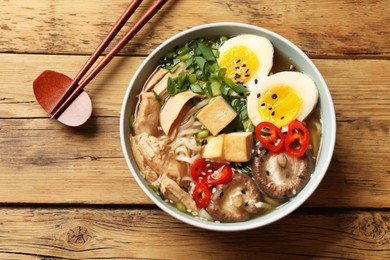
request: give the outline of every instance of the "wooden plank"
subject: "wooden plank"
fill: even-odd
[[[333,97],[338,120],[349,121],[359,118],[382,120],[382,128],[386,128],[387,124],[390,101],[390,94],[388,90],[388,82],[390,82],[390,76],[387,72],[390,65],[390,60],[373,60],[367,59],[355,60],[313,59],[314,63],[318,66],[326,81]],[[0,54],[0,104],[0,118],[16,118],[49,117],[36,101],[32,89],[32,82],[44,69],[51,69],[65,74],[70,77],[74,77],[88,57],[81,56],[41,55],[28,55]],[[138,57],[116,57],[86,88],[93,102],[94,109],[93,116],[119,116],[122,102],[129,82],[143,59]]]
[[[72,259],[127,259],[131,258],[154,259],[268,259],[304,259],[321,258],[350,259],[388,259],[390,255],[390,213],[378,211],[358,211],[335,213],[297,212],[271,225],[250,231],[227,233],[211,232],[195,228],[178,221],[158,210],[134,209],[62,209],[50,208],[46,209],[2,208],[0,212],[0,258],[14,259],[20,257],[45,259],[50,257]]]
[[[354,1],[344,0],[340,1],[326,0],[322,1],[292,0],[287,3],[281,0],[260,2],[239,0],[233,1],[205,0],[195,1],[170,1],[164,8],[140,33],[122,53],[129,54],[145,55],[162,42],[182,30],[206,23],[226,21],[248,23],[260,26],[277,32],[295,43],[310,55],[318,56],[363,55],[389,57],[390,51],[388,40],[390,33],[389,22],[390,6],[386,0],[380,1]],[[0,23],[0,52],[25,53],[43,53],[90,54],[109,30],[114,22],[129,2],[104,0],[97,4],[93,1],[59,0],[55,4],[50,0],[34,1],[22,0],[0,1],[1,18]],[[140,8],[141,12],[145,10],[151,1],[145,1]],[[140,11],[129,22],[133,22],[139,16]],[[199,11],[199,6],[208,12]]]
[[[0,177],[0,201],[8,203],[136,203],[134,204],[151,203],[134,181],[123,158],[119,138],[119,118],[93,118],[85,125],[77,129],[69,128],[49,119],[6,120],[0,119]]]
[[[49,116],[41,107],[37,102],[34,95],[32,85],[35,78],[45,70],[53,70],[64,74],[72,78],[76,75],[78,71],[89,57],[81,56],[32,55],[4,54],[0,54],[0,89],[0,118],[18,118],[47,117]],[[93,104],[93,115],[100,116],[119,116],[123,98],[128,85],[134,73],[144,59],[140,58],[116,57],[107,66],[85,89],[91,97]]]
[[[119,143],[118,118],[112,118],[99,117],[93,119],[80,129],[71,129],[46,119],[0,119],[0,127],[0,193],[0,203],[82,203],[103,204],[107,203],[122,204],[147,204],[151,203],[139,188],[133,179],[124,161]],[[376,130],[375,134],[366,134],[372,129],[349,122],[338,122],[338,128],[339,132],[333,161],[322,184],[305,206],[315,207],[358,207],[381,208],[388,207],[389,188],[390,182],[388,177],[389,171],[388,155],[390,151],[390,145],[386,131]],[[382,141],[382,145],[376,145],[378,138]],[[381,124],[375,123],[368,127],[376,127]],[[361,135],[364,139],[358,140]]]

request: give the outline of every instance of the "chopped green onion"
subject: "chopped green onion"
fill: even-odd
[[[225,97],[228,95],[230,88],[226,83],[222,83],[220,87],[221,94]]]
[[[179,63],[176,64],[172,66],[167,66],[166,69],[171,73],[175,72],[178,67],[179,67]]]
[[[172,96],[176,94],[176,92],[177,94],[176,89],[174,85],[174,81],[173,78],[170,78],[169,76],[167,83],[167,91],[170,96]]]
[[[193,65],[194,59],[192,56],[191,58],[186,60],[185,63],[185,68],[188,69]]]
[[[156,98],[159,102],[160,104],[161,102],[161,98],[153,89],[152,92]]]
[[[240,84],[236,84],[230,88],[232,89],[232,90],[238,93],[246,93],[250,91],[247,88]]]
[[[203,87],[203,90],[206,95],[208,98],[212,98],[213,96],[212,90],[210,84],[211,86],[210,82],[205,82],[202,87]]]
[[[181,202],[177,202],[175,206],[176,206],[176,207],[179,211],[186,212],[186,206]]]
[[[221,83],[218,81],[211,81],[211,89],[213,96],[217,96],[221,95],[221,89],[220,91]]]
[[[224,78],[224,82],[231,88],[235,86],[236,84],[234,81],[229,78]]]
[[[197,133],[197,137],[198,139],[202,139],[206,137],[210,134],[208,130],[203,130]]]
[[[204,71],[205,65],[207,61],[202,57],[198,56],[194,58],[195,62],[196,62],[200,69],[200,70]]]
[[[149,188],[151,189],[158,194],[159,194],[159,189],[155,186],[152,184],[148,184]]]
[[[197,80],[196,74],[190,74],[189,73],[188,78],[190,82],[191,83],[195,83]]]
[[[167,57],[165,58],[172,59],[174,58],[178,55],[173,51],[169,51],[165,56]]]
[[[216,59],[210,47],[205,44],[201,43],[198,43],[198,47],[200,51],[201,52],[203,57],[208,61],[215,61]]]
[[[134,114],[131,114],[129,117],[128,123],[129,121],[129,127],[132,128],[134,123]]]
[[[192,55],[189,53],[188,53],[178,56],[178,60],[179,59],[182,61],[186,61],[190,59],[191,57],[192,59]]]
[[[188,53],[192,50],[187,46],[183,46],[179,48],[177,52],[179,55],[183,55]]]
[[[190,84],[190,88],[192,92],[199,94],[204,94],[203,90],[198,84],[194,83],[195,84]]]

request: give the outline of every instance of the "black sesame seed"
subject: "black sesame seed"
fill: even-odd
[[[283,116],[279,119],[283,120],[284,118],[284,116]]]
[[[277,94],[273,94],[272,97],[272,99],[276,99],[278,97]]]
[[[246,74],[245,77],[250,77],[250,74]]]
[[[243,63],[242,67],[246,67],[248,65],[244,64]]]
[[[239,58],[236,62],[236,63],[240,63],[241,61]]]
[[[250,204],[248,202],[245,202],[244,206],[246,207]]]
[[[240,69],[240,67],[236,66],[238,67],[235,67],[236,70]]]
[[[266,175],[269,176],[270,176],[270,173],[267,169],[266,171]]]
[[[248,73],[250,69],[248,69],[244,72],[247,73]]]
[[[241,77],[241,75],[237,73],[236,73],[234,77],[236,79]]]
[[[270,110],[272,110],[272,107],[269,107],[271,108],[267,108]]]
[[[256,152],[255,150],[252,154],[253,157],[259,157],[257,150]]]
[[[257,95],[257,97],[258,99],[261,95],[259,92]]]
[[[302,175],[297,176],[301,179],[305,179],[306,178]]]
[[[221,192],[219,197],[222,198],[224,194],[224,192]]]
[[[247,192],[243,189],[242,191],[241,189],[241,193],[245,195],[246,193]]]
[[[262,107],[265,106],[265,103],[262,103],[261,105]]]
[[[255,79],[254,83],[255,82],[256,85],[258,83],[258,79]]]
[[[274,116],[275,115],[275,111],[273,111],[271,115]]]

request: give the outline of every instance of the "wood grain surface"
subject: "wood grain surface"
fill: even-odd
[[[0,259],[390,259],[390,163],[389,159],[390,149],[390,2],[386,0],[263,1],[237,0],[181,0],[169,1],[161,11],[86,88],[93,102],[93,116],[86,124],[78,128],[69,128],[51,119],[35,100],[31,83],[44,69],[52,69],[73,77],[128,4],[129,0],[0,0]],[[221,233],[202,230],[180,222],[159,210],[137,185],[126,165],[120,145],[119,120],[122,101],[129,82],[142,61],[158,45],[178,32],[201,24],[222,21],[250,23],[275,31],[293,42],[312,58],[327,82],[335,106],[337,123],[337,137],[334,156],[324,179],[316,191],[302,207],[287,217],[269,226],[245,232]],[[153,0],[144,0],[139,10],[144,11]],[[129,24],[141,15],[136,13]]]
[[[145,55],[164,40],[185,29],[206,23],[217,22],[241,22],[254,24],[274,31],[294,42],[310,55],[323,56],[357,55],[379,57],[390,57],[390,48],[388,41],[390,34],[390,15],[390,6],[388,1],[367,0],[325,0],[321,1],[299,0],[292,0],[287,2],[283,0],[270,1],[212,0],[175,0],[168,3],[166,7],[151,21],[122,53],[133,55]],[[102,0],[94,5],[95,1],[59,0],[2,0],[0,4],[0,10],[1,16],[0,27],[4,35],[0,41],[0,52],[23,53],[90,54],[109,30],[129,1],[120,1]],[[153,1],[147,0],[141,5],[140,10],[144,10]],[[134,15],[132,22],[140,15]]]
[[[83,208],[61,209],[21,209],[0,210],[0,257],[11,259],[48,259],[52,256],[56,259],[126,259],[130,257],[138,259],[264,259],[311,259],[315,258],[328,259],[386,259],[390,257],[389,247],[390,239],[389,227],[390,213],[381,211],[354,211],[329,213],[325,211],[309,212],[300,210],[270,226],[254,230],[242,232],[219,233],[201,230],[182,223],[166,215],[159,210],[149,209],[87,209]]]

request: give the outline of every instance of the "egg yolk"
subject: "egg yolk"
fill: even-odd
[[[233,46],[221,54],[219,61],[219,66],[227,69],[225,76],[231,79],[237,83],[244,84],[249,81],[252,76],[257,72],[260,66],[260,63],[256,55],[252,50],[245,46]]]
[[[267,91],[259,96],[258,101],[258,111],[263,121],[268,121],[274,124],[279,127],[286,125],[295,119],[300,113],[302,109],[303,105],[303,101],[293,88],[285,85],[275,86],[271,88]]]

